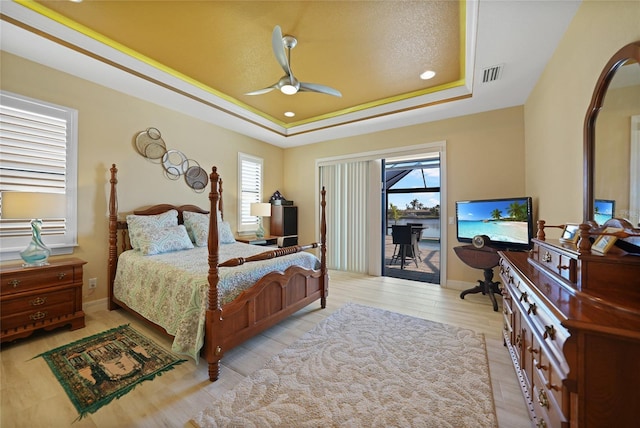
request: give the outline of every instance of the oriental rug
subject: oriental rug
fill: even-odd
[[[57,348],[34,357],[43,357],[71,400],[79,413],[79,419],[97,410],[108,403],[125,395],[143,381],[151,380],[186,360],[178,358],[138,332],[127,324],[74,342]]]
[[[349,303],[332,314],[257,371],[245,378],[233,389],[215,398],[211,404],[189,422],[199,427],[436,427],[497,427],[484,335],[469,330],[370,307]]]

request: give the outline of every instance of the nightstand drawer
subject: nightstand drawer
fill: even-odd
[[[57,327],[68,326],[73,330],[84,327],[84,314],[82,307],[83,266],[86,262],[77,258],[65,258],[50,261],[47,265],[31,267],[23,267],[21,263],[14,262],[0,265],[0,342],[6,342],[27,337],[37,330],[42,329],[50,330]]]
[[[74,314],[74,301],[70,300],[56,305],[49,305],[45,307],[34,308],[29,310],[11,315],[3,314],[1,327],[3,332],[12,329],[38,323],[40,324],[47,323],[50,321],[56,321],[58,318]],[[4,304],[2,308],[4,309]]]
[[[4,328],[5,317],[22,312],[29,311],[47,310],[52,306],[58,305],[63,303],[74,302],[75,289],[65,289],[48,293],[32,293],[28,296],[12,299],[3,300],[1,304],[0,311],[2,314],[2,324]]]
[[[18,293],[49,286],[71,284],[74,279],[74,266],[54,266],[49,268],[41,269],[26,268],[21,272],[14,272],[11,276],[3,272],[1,282],[1,293],[4,295]]]

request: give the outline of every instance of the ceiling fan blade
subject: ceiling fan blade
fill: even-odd
[[[267,93],[271,91],[277,87],[276,85],[272,85],[272,86],[246,93],[243,95],[259,95]]]
[[[272,38],[272,46],[275,57],[277,61],[283,69],[287,75],[291,76],[291,70],[290,65],[288,61],[285,49],[282,32],[280,26],[276,25],[273,31]]]
[[[300,82],[300,86],[299,91],[304,92],[314,92],[326,94],[338,97],[342,97],[341,92],[333,88],[324,85],[304,82]]]

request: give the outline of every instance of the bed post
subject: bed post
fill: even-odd
[[[111,175],[110,182],[110,192],[108,205],[109,207],[109,229],[108,238],[109,242],[108,255],[108,309],[112,310],[119,308],[113,301],[113,287],[115,278],[117,258],[117,216],[118,212],[117,195],[117,171],[116,164],[112,164],[110,171]]]
[[[321,308],[326,308],[326,303],[328,295],[328,279],[326,255],[326,191],[323,185],[321,192],[321,262],[321,269],[322,283],[323,290],[321,298]]]
[[[210,382],[218,379],[219,375],[219,362],[223,355],[222,340],[222,314],[218,299],[218,283],[219,279],[218,272],[219,257],[218,220],[218,214],[220,196],[219,189],[219,176],[217,172],[217,167],[213,166],[211,176],[210,174],[211,186],[211,190],[209,194],[210,204],[210,215],[208,243],[208,264],[209,262],[208,279],[209,286],[208,295],[208,304],[206,312],[205,331],[205,357],[208,363],[208,370]]]

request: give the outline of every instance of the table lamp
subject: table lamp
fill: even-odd
[[[262,217],[269,217],[271,213],[271,203],[252,203],[250,206],[250,215],[259,217],[258,228],[256,231],[256,237],[263,238],[265,234],[262,224]]]
[[[34,266],[40,266],[48,264],[47,260],[51,252],[49,248],[45,245],[41,238],[42,222],[42,218],[48,219],[55,218],[64,218],[66,215],[66,195],[62,194],[27,192],[2,192],[2,219],[27,219],[31,218],[31,226],[32,234],[31,241],[26,249],[21,252],[20,255],[24,262],[23,266],[27,267]]]

